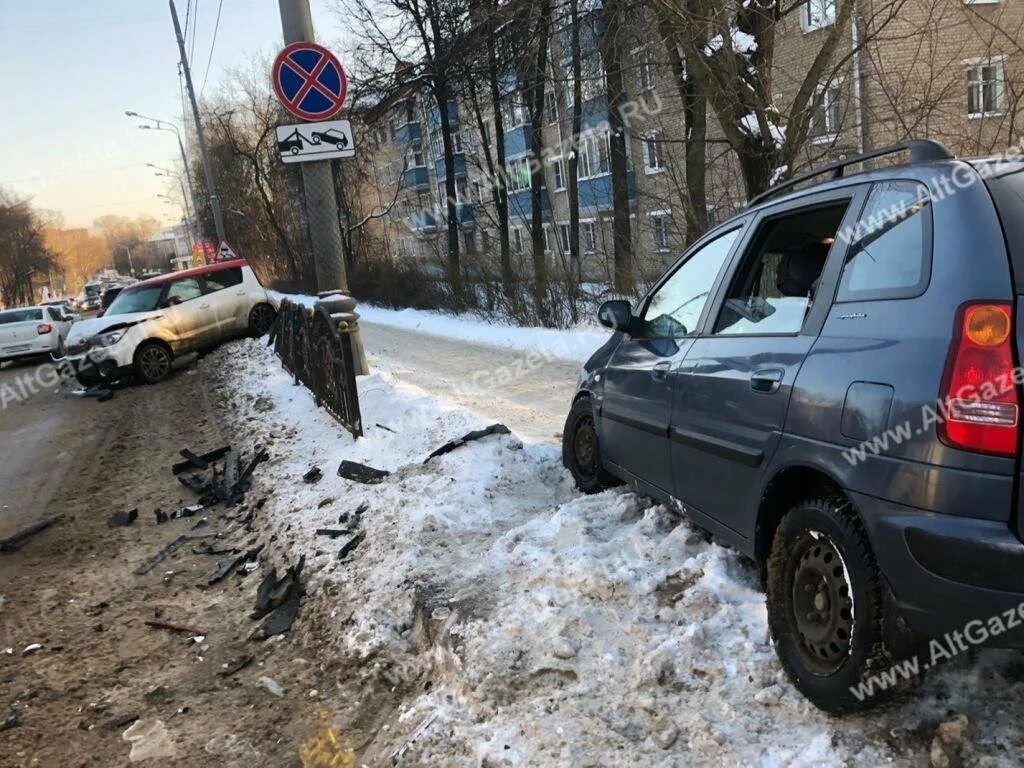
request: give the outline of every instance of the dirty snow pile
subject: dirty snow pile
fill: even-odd
[[[524,444],[514,435],[490,436],[423,463],[433,449],[487,422],[377,372],[358,381],[366,437],[354,441],[296,385],[264,345],[251,340],[228,345],[202,363],[224,382],[238,427],[269,442],[273,493],[264,511],[280,542],[309,557],[309,605],[329,599],[337,652],[387,680],[401,700],[396,713],[361,757],[365,765],[480,766],[657,766],[730,765],[787,766],[926,764],[937,725],[960,713],[969,719],[965,754],[979,764],[1014,765],[1024,750],[1021,657],[1009,652],[985,652],[963,660],[927,680],[910,700],[865,716],[832,719],[811,708],[786,681],[768,641],[764,602],[753,566],[662,507],[624,489],[585,498],[575,491],[553,445]],[[360,519],[366,537],[346,559],[338,560],[337,544],[313,533],[366,504]],[[392,472],[378,485],[360,485],[335,476],[343,458]],[[311,486],[300,479],[313,465],[322,468],[325,478]]]

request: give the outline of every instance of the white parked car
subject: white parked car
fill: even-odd
[[[24,358],[49,354],[55,357],[63,356],[67,337],[72,326],[72,317],[64,313],[60,307],[46,306],[34,306],[0,311],[0,363],[19,358]]]
[[[224,341],[248,335],[259,336],[268,332],[276,316],[276,305],[244,260],[234,260],[160,276],[125,287],[106,311],[96,318],[75,323],[67,342],[67,356],[80,382],[86,386],[120,379],[133,374],[143,383],[157,383],[168,376],[176,357],[213,347]]]

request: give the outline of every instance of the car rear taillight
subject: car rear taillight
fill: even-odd
[[[979,302],[966,304],[958,311],[954,339],[946,369],[942,391],[945,417],[940,426],[940,438],[952,446],[978,452],[1003,455],[1016,455],[1019,437],[1019,403],[1012,350],[1013,338],[1012,310],[1009,303]]]
[[[39,335],[43,335],[51,333],[53,329],[51,325],[46,323],[37,325],[37,332]]]

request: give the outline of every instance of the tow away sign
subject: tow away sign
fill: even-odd
[[[352,157],[356,154],[350,121],[346,120],[320,122],[278,126],[276,130],[278,148],[285,163],[291,163]]]

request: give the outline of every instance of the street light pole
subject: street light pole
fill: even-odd
[[[125,250],[128,258],[130,275],[134,277],[135,274],[130,247],[127,244],[122,246]]]
[[[173,0],[169,0],[169,4],[187,89],[196,125],[197,137],[204,168],[204,173],[209,194],[209,198],[217,237],[219,242],[225,242],[226,239],[218,195],[216,194],[212,167],[208,153],[205,136],[197,101],[194,90],[191,73],[182,33],[175,5]]]
[[[173,124],[159,119],[143,115],[131,110],[124,112],[128,116],[149,120],[156,125],[144,124],[137,126],[141,129],[150,130],[161,130],[174,133],[179,147],[189,192],[192,202],[192,206],[196,211],[198,218],[198,205],[196,192],[190,166],[180,132]],[[202,239],[202,233],[198,228],[199,224],[196,220],[196,240]]]

